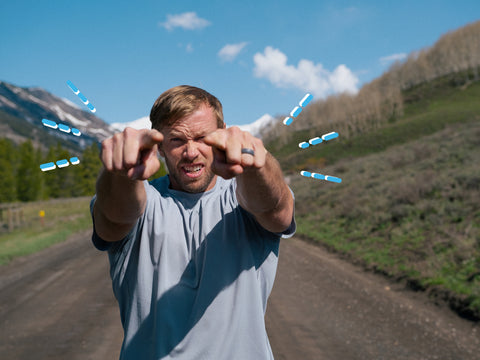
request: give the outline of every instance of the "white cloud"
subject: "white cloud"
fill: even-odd
[[[381,57],[379,60],[382,66],[384,66],[391,62],[398,61],[400,61],[406,58],[408,54],[404,53],[396,53],[398,54],[394,54],[387,56]]]
[[[222,61],[233,61],[247,44],[247,42],[240,42],[242,43],[232,44],[228,44],[223,47],[218,53],[218,55]]]
[[[194,51],[193,47],[191,43],[187,44],[185,49],[187,53],[192,53]]]
[[[211,24],[208,20],[198,17],[195,12],[187,12],[173,15],[169,14],[167,16],[167,21],[163,23],[159,23],[159,25],[170,31],[177,27],[182,28],[186,30],[190,30],[201,29]]]
[[[264,53],[255,53],[254,59],[255,66],[254,71],[255,76],[259,78],[266,78],[273,84],[278,87],[285,88],[296,88],[305,91],[311,92],[317,97],[326,97],[328,94],[338,92],[346,92],[355,93],[358,91],[357,86],[359,79],[344,64],[340,65],[332,72],[324,69],[321,63],[316,64],[310,60],[302,59],[299,61],[297,66],[287,64],[287,56],[279,50],[269,46],[265,48]]]

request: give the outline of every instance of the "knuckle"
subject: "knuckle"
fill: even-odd
[[[263,141],[260,139],[255,137],[254,140],[254,145],[259,147],[260,148],[264,147]]]
[[[233,126],[228,129],[233,135],[237,135],[243,132],[242,131],[238,126]]]
[[[109,149],[111,147],[112,139],[113,138],[109,138],[104,140],[101,142],[101,149],[103,153],[104,151]]]

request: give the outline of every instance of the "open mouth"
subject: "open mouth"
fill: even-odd
[[[185,175],[191,178],[195,178],[200,176],[203,172],[204,168],[204,165],[200,164],[192,164],[190,165],[184,165],[181,167]]]

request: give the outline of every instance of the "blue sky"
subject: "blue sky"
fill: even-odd
[[[443,34],[480,19],[480,0],[436,1],[308,1],[274,0],[154,1],[68,1],[64,0],[36,1],[1,1],[0,8],[0,79],[21,86],[38,86],[83,106],[67,86],[66,81],[71,80],[97,109],[96,115],[110,123],[131,121],[148,115],[153,102],[165,90],[178,84],[189,84],[205,88],[222,100],[227,125],[251,123],[266,113],[273,115],[286,114],[308,92],[312,92],[316,100],[341,91],[353,92],[388,69],[391,60],[431,45]]]

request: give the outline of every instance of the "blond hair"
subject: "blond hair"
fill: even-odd
[[[193,113],[202,105],[206,105],[212,108],[217,120],[217,124],[218,128],[223,128],[224,124],[222,106],[219,100],[214,96],[202,89],[192,86],[186,85],[182,85],[171,88],[160,95],[155,102],[150,113],[150,120],[154,129],[160,130],[164,127],[173,125],[178,120]]]

